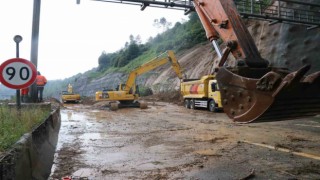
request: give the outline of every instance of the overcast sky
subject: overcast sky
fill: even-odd
[[[87,0],[81,0],[81,4],[77,5],[75,0],[41,0],[41,6],[39,44],[38,61],[38,70],[50,80],[61,79],[67,78],[86,71],[98,66],[98,58],[102,51],[109,53],[114,52],[124,47],[125,42],[129,41],[129,37],[131,34],[135,36],[140,35],[144,42],[151,36],[155,36],[162,31],[153,26],[154,19],[159,19],[164,16],[173,26],[177,21],[182,22],[188,19],[182,10],[175,10],[150,7],[141,12],[139,6],[102,2]],[[0,3],[0,64],[3,62],[16,56],[16,47],[13,38],[16,35],[20,35],[24,38],[20,45],[20,57],[25,59],[30,60],[31,33],[32,26],[33,0],[1,0]]]

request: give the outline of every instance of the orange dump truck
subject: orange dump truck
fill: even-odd
[[[198,107],[201,108],[206,108],[210,111],[215,112],[221,110],[222,110],[222,106],[220,93],[218,85],[214,75],[207,75],[205,76],[204,76],[200,79],[188,79],[181,82],[180,90],[184,100],[184,106],[189,109],[194,109]]]

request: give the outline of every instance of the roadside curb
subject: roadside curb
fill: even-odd
[[[59,133],[61,122],[60,108],[57,108],[52,112],[44,122],[34,129],[31,133],[27,133],[21,137],[21,138],[11,149],[6,152],[4,156],[0,157],[0,180],[13,179],[17,180],[34,179],[47,179],[50,174],[53,161]]]

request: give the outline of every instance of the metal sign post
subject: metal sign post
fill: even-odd
[[[22,40],[22,37],[20,35],[16,35],[15,37],[14,35],[14,40],[16,44],[16,58],[19,58],[19,44]],[[16,100],[17,108],[19,109],[21,105],[20,89],[17,89],[16,92]]]

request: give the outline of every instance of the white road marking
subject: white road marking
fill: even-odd
[[[241,141],[243,142],[254,145],[267,148],[283,152],[292,153],[292,154],[300,156],[309,158],[317,160],[320,160],[320,156],[315,155],[306,153],[293,151],[288,149],[284,148],[277,147],[265,144],[251,142],[249,141]]]
[[[298,126],[312,127],[320,128],[320,126],[314,125],[300,124],[294,124]]]

